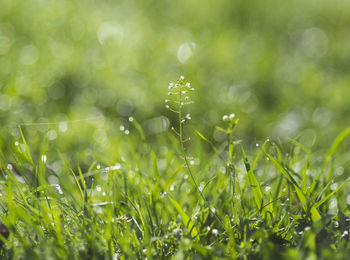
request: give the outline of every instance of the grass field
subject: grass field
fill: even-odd
[[[262,2],[250,0],[109,1],[3,0],[0,4],[0,257],[6,259],[304,259],[347,259],[350,252],[350,154],[349,150],[350,118],[349,98],[350,6],[347,1],[338,0],[308,1],[295,0],[288,2],[269,0]]]

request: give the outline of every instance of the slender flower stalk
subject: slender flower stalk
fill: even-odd
[[[190,138],[184,139],[183,129],[183,125],[191,119],[191,115],[187,113],[184,117],[183,107],[194,103],[188,95],[190,91],[194,91],[194,88],[192,88],[190,83],[186,83],[183,75],[177,80],[176,84],[170,83],[168,87],[169,91],[168,93],[169,99],[165,99],[166,106],[165,107],[171,111],[178,114],[179,125],[179,129],[177,132],[173,126],[171,129],[178,137],[181,148],[181,152],[184,158],[186,167],[188,170],[190,176],[195,187],[204,201],[206,200],[196,181],[194,177],[190,168],[187,156],[184,147],[184,143],[190,140]],[[172,96],[178,97],[177,98],[171,99]]]
[[[183,129],[183,125],[191,120],[191,115],[187,113],[184,117],[183,107],[194,103],[190,98],[188,94],[194,90],[194,89],[189,82],[185,82],[184,76],[182,76],[178,79],[176,84],[170,83],[168,87],[169,91],[168,93],[169,99],[164,100],[167,104],[165,107],[171,111],[178,114],[179,125],[179,129],[177,132],[174,127],[171,127],[171,130],[178,136],[180,144],[182,154],[184,158],[186,167],[193,183],[196,189],[205,203],[213,214],[223,226],[225,226],[223,222],[217,214],[210,205],[210,204],[206,199],[202,191],[199,187],[197,183],[191,170],[185,150],[184,143],[190,140],[190,138],[184,139]],[[177,96],[177,98],[171,99],[171,96]],[[173,105],[169,105],[170,102]]]

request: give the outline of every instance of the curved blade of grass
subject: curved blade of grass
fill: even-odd
[[[340,133],[336,138],[328,151],[326,156],[323,162],[322,166],[322,170],[326,167],[332,157],[332,156],[340,144],[350,133],[350,127]],[[314,180],[311,186],[310,190],[311,194],[315,189],[319,179],[321,175],[319,174]]]
[[[135,118],[129,118],[129,123],[130,121],[133,125],[134,124],[135,127],[139,133],[141,137],[142,141],[146,141],[146,139],[145,134],[141,125],[137,122]]]
[[[28,146],[22,131],[21,127],[19,127],[20,132],[21,136],[23,142],[25,147],[28,160],[35,169],[35,165],[33,160]]]
[[[71,174],[75,181],[80,193],[83,200],[84,200],[84,193],[82,188],[77,177],[74,172],[73,169],[70,168],[68,163],[65,159],[61,153],[58,153],[65,166],[66,166],[68,170]]]
[[[350,127],[340,133],[335,140],[329,150],[326,156],[322,165],[322,169],[323,168],[327,165],[333,154],[336,150],[341,142],[350,134]]]
[[[206,138],[203,134],[198,131],[199,130],[194,129],[194,130],[200,138],[204,140],[206,142],[210,144],[214,152],[221,158],[221,157],[220,153],[212,142]]]
[[[264,210],[263,205],[263,198],[259,183],[258,182],[255,177],[253,170],[250,166],[250,164],[247,157],[245,153],[242,145],[241,144],[241,148],[245,166],[247,172],[250,185],[252,189],[254,200],[256,205],[259,211],[260,209]]]
[[[291,182],[295,189],[295,190],[305,212],[307,212],[308,209],[307,200],[301,189],[290,173],[274,158],[270,155],[263,149],[261,148],[262,151],[277,168],[287,179],[290,183]],[[312,220],[315,221],[319,220],[321,217],[319,213],[315,207],[311,205],[310,211]]]
[[[198,240],[198,232],[193,222],[189,216],[185,213],[179,203],[175,200],[169,197],[169,198],[173,205],[176,209],[180,215],[182,220],[184,224],[187,228],[189,231],[192,238],[197,238]]]
[[[323,204],[325,202],[332,196],[337,192],[346,184],[350,181],[350,177],[348,178],[337,188],[322,199],[315,204],[313,205],[316,209],[317,208]]]

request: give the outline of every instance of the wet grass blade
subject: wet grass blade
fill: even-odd
[[[328,163],[334,153],[340,144],[350,133],[350,127],[343,131],[338,135],[328,151],[327,155],[326,155],[322,165],[322,168],[326,168],[325,167]]]
[[[241,149],[243,157],[246,170],[248,177],[249,182],[252,189],[254,200],[258,210],[264,210],[264,208],[262,208],[263,204],[263,198],[259,183],[258,182],[256,179],[247,157],[245,153],[242,145],[241,144]]]
[[[23,133],[21,128],[19,127],[20,132],[22,140],[24,144],[26,150],[27,158],[33,167],[35,168],[35,165],[33,160],[28,146]]]
[[[305,212],[308,212],[308,207],[307,200],[301,189],[290,173],[274,158],[270,155],[262,148],[261,149],[262,151],[277,168],[287,179],[290,183],[291,182],[294,187],[298,197],[299,201],[300,201]],[[319,213],[315,207],[311,205],[310,211],[312,220],[315,221],[319,220],[321,217]]]
[[[336,193],[346,184],[350,181],[350,177],[348,178],[337,188],[322,199],[315,204],[313,205],[316,209],[317,208],[323,204],[325,202],[332,196]]]
[[[173,205],[177,211],[180,215],[184,225],[186,226],[188,231],[189,231],[192,238],[194,238],[198,239],[198,233],[197,229],[194,224],[190,217],[185,213],[180,205],[177,201],[172,198],[169,197],[170,200]]]

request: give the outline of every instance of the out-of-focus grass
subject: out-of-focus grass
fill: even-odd
[[[58,122],[67,120],[88,118],[103,115],[112,127],[119,128],[120,124],[117,118],[135,115],[141,122],[164,114],[173,122],[174,118],[164,113],[162,101],[163,91],[168,79],[184,73],[198,89],[194,114],[200,124],[206,124],[205,134],[213,140],[220,141],[222,137],[219,133],[209,129],[219,121],[221,114],[233,111],[239,115],[244,124],[239,130],[240,135],[252,141],[269,135],[282,138],[295,136],[302,133],[304,140],[312,139],[316,134],[328,144],[349,122],[348,102],[349,96],[348,86],[349,82],[347,62],[350,48],[348,33],[350,10],[348,1],[300,1],[284,2],[271,0],[259,3],[255,1],[88,1],[5,1],[1,3],[0,20],[0,105],[1,135],[7,138],[10,134],[18,139],[18,132],[11,127],[24,122]],[[66,140],[60,148],[90,146],[92,132],[100,140],[108,129],[99,122],[95,127],[87,123],[89,130],[84,133],[82,123],[78,126],[79,138],[74,134],[73,125],[65,135],[54,127],[27,127],[23,129],[37,148],[40,141],[39,135],[51,129]]]

